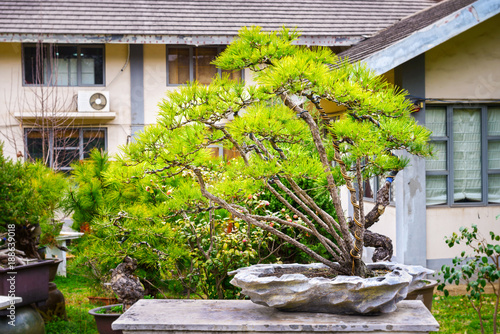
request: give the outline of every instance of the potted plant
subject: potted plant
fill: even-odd
[[[398,172],[408,165],[408,160],[395,154],[400,149],[425,158],[432,154],[428,142],[430,131],[419,125],[411,116],[413,106],[400,91],[361,65],[338,59],[328,48],[307,49],[292,45],[299,33],[287,29],[277,32],[265,33],[259,28],[242,28],[237,39],[213,62],[224,71],[250,70],[254,72],[255,86],[231,80],[227,76],[215,78],[209,86],[193,82],[168,93],[161,106],[158,121],[137,136],[137,140],[124,148],[123,162],[137,167],[137,178],[152,179],[149,188],[163,194],[164,207],[181,213],[187,207],[201,211],[226,210],[237,221],[265,230],[302,251],[340,277],[353,276],[369,280],[373,271],[361,259],[364,246],[380,245],[386,259],[392,256],[392,246],[386,237],[372,233],[367,229],[377,221],[389,202],[389,188]],[[242,204],[246,197],[265,189],[291,213],[288,218],[264,211],[252,212]],[[385,181],[378,191],[376,206],[369,212],[364,212],[363,193],[364,182],[377,175],[386,175]],[[301,179],[313,180],[316,188],[328,195],[335,210],[326,212],[308,190],[299,186]],[[393,295],[397,302],[405,297],[412,278],[406,269],[398,270],[398,274],[381,279],[390,282],[398,276],[400,289]],[[240,155],[229,161],[214,161],[210,154],[212,147],[221,145],[236,150]],[[346,217],[347,208],[340,199],[339,189],[342,185],[347,187],[353,209],[353,217]],[[338,120],[328,117],[324,108],[328,102],[344,112]],[[306,234],[317,240],[314,246],[303,244],[295,235]],[[176,187],[168,194],[163,190],[164,180],[175,180]],[[294,230],[292,235],[281,232],[281,225]],[[378,309],[368,308],[366,312],[374,312]]]
[[[107,305],[92,309],[89,312],[89,314],[93,315],[96,322],[97,327],[99,334],[120,334],[123,332],[120,330],[113,330],[111,327],[112,323],[119,318],[121,314],[123,314],[123,304],[113,304],[111,305]]]
[[[137,268],[137,261],[127,255],[123,260],[112,272],[110,285],[118,297],[118,300],[123,304],[117,304],[99,307],[89,311],[89,314],[94,316],[100,334],[116,333],[120,333],[123,331],[116,331],[112,330],[111,325],[121,314],[127,310],[138,300],[144,297],[144,288],[137,276],[134,275],[134,272]]]

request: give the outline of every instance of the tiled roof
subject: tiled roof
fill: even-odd
[[[306,36],[370,36],[408,16],[436,4],[437,0],[272,0],[221,0],[217,1],[207,0],[82,0],[50,1],[32,0],[1,0],[0,5],[0,34],[116,34],[149,35],[235,35],[241,26],[259,25],[268,30],[276,30],[283,26],[296,27]]]
[[[394,24],[370,38],[359,43],[338,55],[343,58],[346,57],[353,62],[362,60],[409,36],[415,32],[425,28],[431,25],[437,21],[477,1],[475,0],[446,0],[434,6],[410,16]]]

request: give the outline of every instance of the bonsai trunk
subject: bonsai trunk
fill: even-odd
[[[38,240],[40,229],[39,225],[28,224],[26,225],[16,225],[15,234],[16,244],[16,248],[24,252],[27,258],[41,259],[41,258],[37,250]]]

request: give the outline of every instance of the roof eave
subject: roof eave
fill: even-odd
[[[409,36],[394,43],[362,60],[370,68],[377,74],[382,74],[431,49],[436,46],[441,44],[486,20],[500,13],[500,2],[497,0],[478,0],[472,4],[461,9],[445,17],[426,27],[415,32]]]
[[[114,44],[154,44],[193,45],[197,46],[206,45],[228,45],[236,37],[231,35],[140,35],[114,34],[45,34],[7,33],[0,33],[0,42],[43,43],[89,44],[99,43]],[[315,46],[348,46],[356,44],[365,39],[365,37],[359,36],[332,36],[328,35],[322,36],[304,36],[300,36],[296,44],[300,45]]]

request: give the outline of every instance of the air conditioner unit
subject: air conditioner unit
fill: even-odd
[[[78,91],[78,112],[110,112],[109,103],[110,105],[109,96],[109,91]]]

